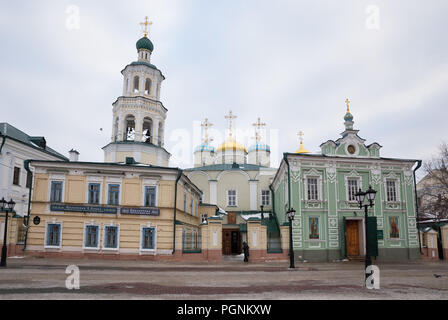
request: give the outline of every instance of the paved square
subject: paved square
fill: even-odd
[[[9,258],[8,268],[0,270],[0,299],[432,299],[448,299],[448,262],[377,263],[380,270],[380,290],[368,290],[363,287],[364,268],[362,262],[317,263],[297,263],[294,270],[288,269],[288,263],[280,262],[259,264],[230,261],[219,263],[168,263],[140,261],[80,260],[24,258]],[[67,290],[65,284],[68,276],[65,272],[68,265],[78,265],[80,272],[80,290]]]

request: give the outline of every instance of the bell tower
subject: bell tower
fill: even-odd
[[[123,76],[123,91],[121,96],[113,103],[112,134],[110,143],[103,148],[106,162],[125,162],[127,157],[132,157],[136,162],[156,166],[168,166],[170,155],[164,148],[164,130],[167,110],[160,100],[160,92],[161,84],[165,79],[162,73],[155,65],[151,64],[151,58],[154,48],[153,44],[148,37],[148,27],[152,24],[146,16],[145,22],[141,23],[144,36],[136,42],[138,59],[125,67],[121,72]]]

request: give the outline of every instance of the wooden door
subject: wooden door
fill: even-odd
[[[350,256],[360,256],[359,243],[358,221],[358,220],[346,220],[346,239],[347,255]]]
[[[229,230],[223,230],[222,243],[222,254],[225,255],[229,255],[232,253],[231,238],[231,231]]]

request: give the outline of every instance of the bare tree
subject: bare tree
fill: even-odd
[[[431,219],[435,220],[436,223],[444,219],[448,219],[448,170],[446,166],[448,163],[448,144],[445,142],[440,145],[438,154],[430,160],[424,163],[424,170],[426,175],[419,183],[421,186],[419,193],[420,209],[422,220]]]

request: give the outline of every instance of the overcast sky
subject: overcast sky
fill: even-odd
[[[314,152],[320,151],[319,145],[329,139],[335,140],[344,129],[345,99],[349,97],[356,128],[367,143],[377,142],[382,145],[381,155],[385,157],[427,159],[448,136],[447,119],[448,112],[447,1],[423,0],[281,1],[242,0],[214,1],[203,0],[119,1],[2,1],[0,5],[0,49],[0,122],[5,121],[30,134],[45,136],[49,145],[65,155],[72,148],[79,150],[81,161],[103,161],[101,148],[110,142],[112,119],[112,104],[122,92],[122,68],[137,58],[135,43],[142,35],[139,23],[147,15],[153,23],[149,36],[155,47],[151,60],[166,77],[161,90],[161,100],[168,110],[165,137],[165,148],[173,154],[172,166],[191,167],[193,157],[180,157],[178,135],[192,134],[193,122],[208,117],[218,130],[223,130],[228,126],[223,116],[231,109],[237,116],[235,127],[248,130],[259,116],[278,137],[273,136],[274,167],[283,152],[294,152],[298,147],[297,131],[303,130],[305,147]],[[189,140],[181,146],[192,149],[194,143]],[[76,22],[76,9],[79,9],[79,26]],[[214,143],[222,142],[217,134]]]

